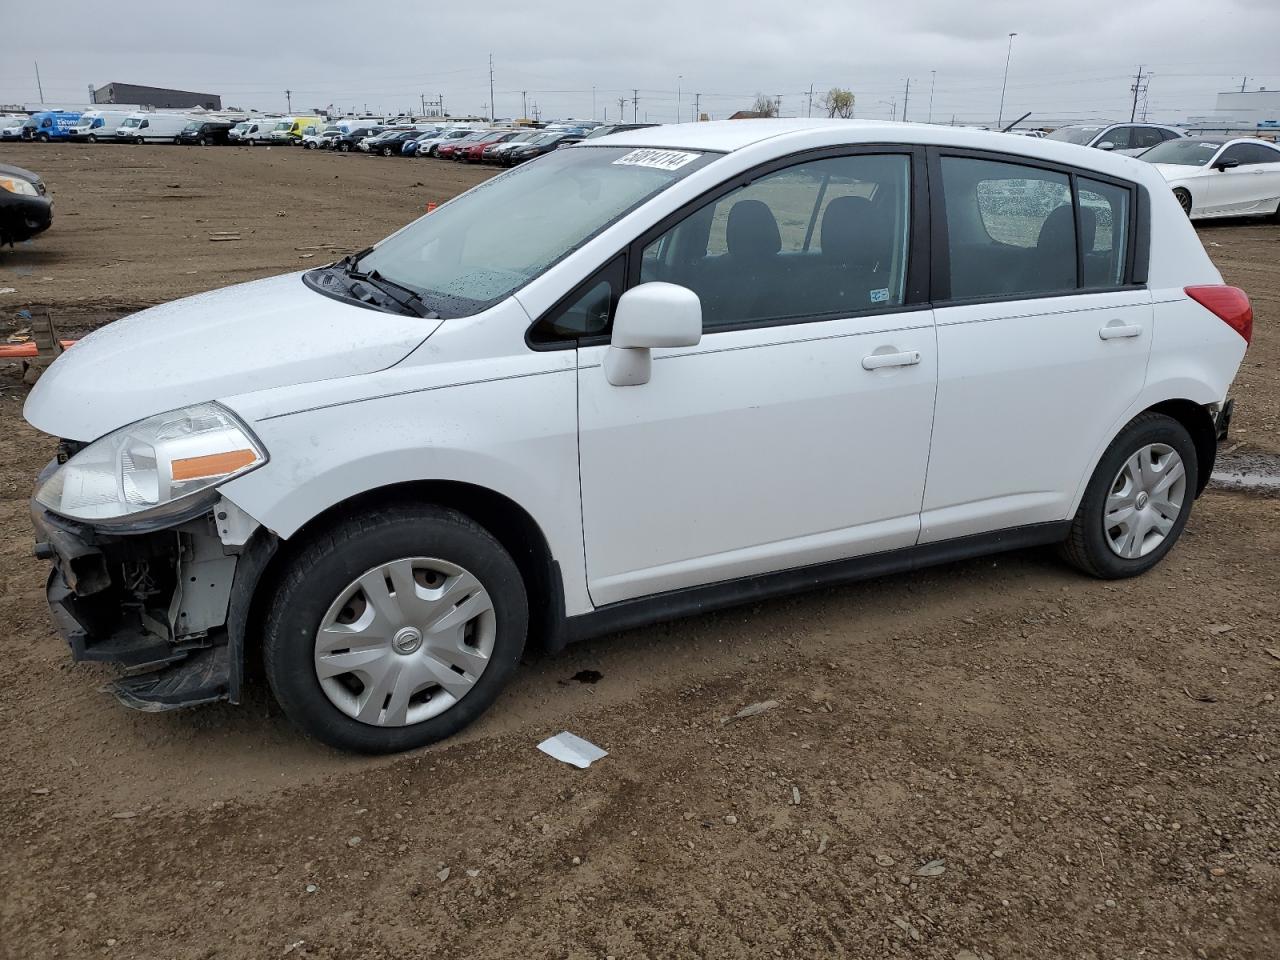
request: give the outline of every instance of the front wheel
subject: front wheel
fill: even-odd
[[[1190,218],[1193,207],[1193,203],[1191,195],[1187,189],[1179,187],[1173,191],[1176,198],[1185,214]]]
[[[49,135],[44,133],[40,133],[37,137],[38,142],[47,143],[50,141]]]
[[[1093,474],[1062,550],[1065,559],[1081,570],[1099,578],[1114,579],[1136,576],[1152,568],[1169,552],[1185,527],[1198,487],[1198,464],[1195,446],[1184,425],[1163,414],[1145,413],[1132,420],[1108,447]]]
[[[343,142],[339,147],[340,152],[349,152],[351,148],[351,144]]]
[[[264,633],[264,662],[269,685],[287,716],[306,732],[332,746],[363,753],[391,753],[425,745],[457,733],[493,703],[514,672],[524,648],[529,613],[523,581],[511,557],[487,531],[457,511],[422,505],[405,505],[347,519],[301,547],[292,558],[274,595]]]
[[[98,139],[96,135],[90,133],[87,138],[89,143],[97,143]]]

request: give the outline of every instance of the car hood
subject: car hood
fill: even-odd
[[[1166,181],[1173,181],[1186,179],[1198,175],[1203,168],[1181,164],[1154,163],[1150,164],[1163,176]]]
[[[80,441],[92,440],[129,423],[188,404],[289,385],[368,374],[392,366],[413,351],[437,329],[441,321],[381,312],[334,299],[305,287],[301,274],[291,274],[212,291],[145,310],[96,330],[60,356],[39,379],[25,403],[24,416],[35,428],[52,435]]]
[[[39,175],[24,168],[2,163],[0,163],[0,174],[12,177],[16,177],[27,181],[34,185],[39,185],[43,182]]]

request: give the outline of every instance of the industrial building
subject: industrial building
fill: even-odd
[[[220,110],[222,105],[220,96],[209,94],[140,85],[113,82],[95,90],[92,101],[96,104],[137,104],[161,109],[168,108],[182,109],[200,107],[210,110]]]

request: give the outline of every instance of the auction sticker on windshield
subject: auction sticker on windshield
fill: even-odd
[[[630,165],[648,167],[666,170],[675,170],[697,159],[700,154],[677,151],[653,149],[636,149],[613,161],[613,165]]]

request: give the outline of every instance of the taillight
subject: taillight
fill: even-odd
[[[1191,298],[1203,306],[1241,335],[1247,344],[1251,342],[1253,327],[1253,311],[1248,297],[1242,289],[1224,285],[1203,285],[1186,287],[1184,292]]]

